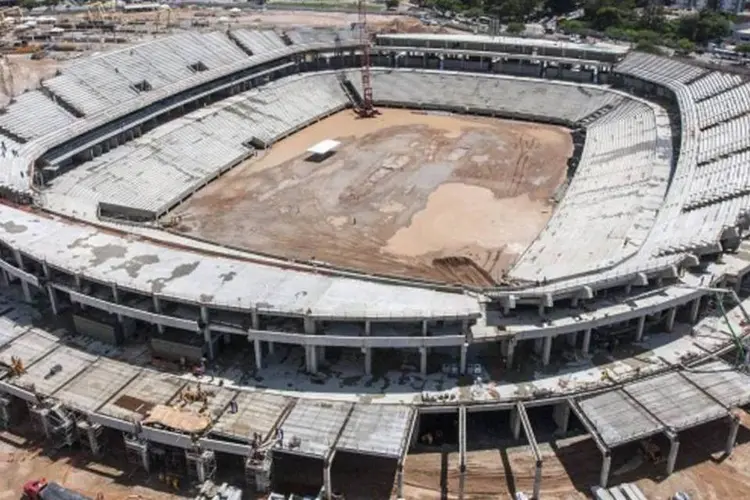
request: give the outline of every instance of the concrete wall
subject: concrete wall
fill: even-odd
[[[80,334],[88,336],[107,343],[116,345],[122,343],[123,339],[122,331],[113,323],[111,324],[90,319],[74,313],[73,318],[75,330]]]
[[[204,355],[204,346],[187,344],[172,341],[156,337],[152,337],[150,341],[150,345],[153,355],[169,360],[178,361],[182,358],[189,362],[195,363],[199,363]]]

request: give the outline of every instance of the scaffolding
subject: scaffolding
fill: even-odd
[[[271,485],[272,453],[270,450],[264,453],[255,453],[246,459],[245,464],[245,471],[246,483],[250,490],[260,493],[266,493],[270,491]]]
[[[77,430],[82,444],[88,448],[94,456],[100,456],[103,452],[104,444],[102,439],[103,429],[101,425],[97,423],[93,424],[84,419],[79,419],[76,424]]]
[[[211,450],[204,450],[196,449],[194,450],[185,450],[185,457],[188,473],[188,477],[195,479],[201,484],[208,480],[214,480],[216,469],[216,464],[215,453]]]
[[[59,403],[48,406],[42,403],[31,404],[29,409],[32,423],[47,439],[56,449],[66,446],[72,446],[77,440],[77,430],[74,415]]]
[[[124,442],[127,462],[137,466],[149,473],[150,471],[149,448],[148,442],[137,437],[137,436],[130,434],[124,434]]]

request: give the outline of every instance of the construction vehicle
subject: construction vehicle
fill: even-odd
[[[643,440],[639,442],[640,446],[640,450],[645,459],[650,462],[654,464],[660,464],[666,460],[662,452],[660,447],[650,440]]]
[[[90,498],[82,495],[74,491],[64,487],[54,482],[48,482],[43,478],[38,480],[31,480],[24,484],[23,493],[23,500],[93,500]]]

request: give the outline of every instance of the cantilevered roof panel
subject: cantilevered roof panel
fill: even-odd
[[[154,406],[166,404],[186,385],[185,381],[174,376],[150,370],[144,370],[141,374],[120,390],[105,404],[99,408],[98,412],[110,416],[126,420],[142,420]]]
[[[121,388],[142,371],[138,367],[105,358],[100,358],[83,372],[68,383],[55,393],[55,398],[60,400],[70,407],[87,412],[94,411],[106,402]]]
[[[305,399],[299,399],[280,427],[283,433],[283,448],[277,451],[305,455],[315,458],[324,459],[336,444],[336,440],[346,421],[352,407],[351,403],[317,401]]]
[[[400,457],[407,446],[406,440],[413,424],[413,409],[406,406],[371,404],[356,404],[351,414],[336,446],[337,450],[381,456],[395,459]]]
[[[262,392],[248,392],[242,391],[236,396],[237,412],[233,414],[229,408],[224,412],[212,428],[210,432],[240,440],[250,441],[255,433],[260,433],[264,439],[273,432],[284,413],[292,402],[290,398],[281,395]]]
[[[726,409],[705,394],[678,373],[674,372],[626,385],[624,390],[634,398],[662,423],[677,431],[692,427],[721,418],[727,414]]]
[[[155,293],[170,299],[212,305],[290,314],[308,314],[314,317],[390,318],[394,319],[466,317],[479,315],[479,305],[476,299],[465,294],[444,292],[415,286],[401,286],[290,269],[258,263],[204,255],[200,253],[130,239],[82,225],[44,218],[5,206],[0,206],[0,239],[34,258],[70,272],[78,272],[87,278],[147,293]]]
[[[626,394],[620,390],[613,390],[592,397],[580,400],[578,404],[586,417],[593,425],[596,431],[607,446],[612,447],[656,434],[663,431],[663,425],[642,408]]]
[[[725,406],[731,408],[745,405],[750,403],[750,377],[736,370],[728,364],[720,360],[716,360],[696,367],[692,370],[682,372],[685,376]]]
[[[15,385],[27,389],[33,388],[32,392],[36,392],[46,395],[52,395],[97,360],[96,356],[77,349],[65,346],[59,346],[58,348],[48,353],[44,357],[27,368],[25,373],[11,382]]]
[[[12,357],[19,358],[25,367],[28,368],[50,351],[59,345],[56,337],[46,332],[36,329],[31,329],[30,331],[16,338],[7,345],[4,349],[0,350],[0,363],[10,366]]]

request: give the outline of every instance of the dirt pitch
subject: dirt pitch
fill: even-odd
[[[503,272],[544,227],[553,209],[549,200],[566,175],[566,163],[573,150],[569,132],[562,127],[487,118],[387,109],[377,119],[357,120],[351,111],[340,112],[276,144],[262,156],[239,166],[195,195],[171,214],[181,217],[180,232],[225,244],[301,260],[313,259],[357,270],[444,281],[486,285],[500,279]],[[310,161],[305,149],[328,137],[343,142],[336,153],[322,161]]]

